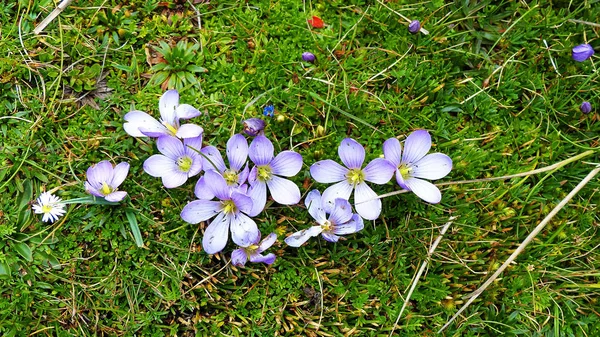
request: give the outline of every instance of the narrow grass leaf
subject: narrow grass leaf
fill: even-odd
[[[129,209],[127,210],[126,211],[126,216],[130,225],[136,244],[139,247],[143,247],[144,245],[141,233],[138,224],[137,220],[133,211]]]

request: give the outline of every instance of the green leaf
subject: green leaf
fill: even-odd
[[[11,274],[10,268],[8,264],[5,262],[0,262],[0,278],[4,279],[9,278],[10,278]]]
[[[31,248],[26,244],[21,242],[21,243],[14,244],[13,246],[16,252],[28,261],[30,262],[33,261]]]
[[[26,207],[33,198],[33,195],[32,184],[30,180],[25,180],[24,185],[23,183],[24,190],[19,201],[19,209],[27,208]]]
[[[139,247],[144,247],[144,245],[141,233],[138,224],[137,220],[133,211],[127,208],[126,212],[126,216],[130,225],[136,244]]]
[[[103,198],[101,198],[93,196],[87,196],[89,197],[84,197],[66,200],[62,202],[65,204],[86,204],[105,205],[117,205],[120,203],[116,202],[111,202],[107,201]]]
[[[349,113],[333,105],[314,92],[307,91],[308,94],[314,98],[326,104],[334,110],[349,118],[350,118],[375,130],[375,131],[382,132],[374,126],[370,124],[364,120]]]

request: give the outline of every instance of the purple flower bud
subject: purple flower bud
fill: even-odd
[[[262,133],[266,125],[265,121],[259,118],[252,118],[245,120],[243,123],[243,132],[250,136],[256,136]]]
[[[302,57],[303,61],[314,63],[316,59],[315,55],[309,52],[304,52],[303,54],[302,52]]]
[[[585,101],[581,104],[580,108],[581,112],[585,114],[591,113],[592,107],[590,103],[590,102]]]
[[[572,57],[575,61],[579,62],[583,62],[589,58],[594,54],[594,50],[592,46],[588,44],[580,44],[582,45],[575,46],[572,50]]]
[[[414,20],[409,24],[408,29],[410,33],[414,34],[418,33],[421,28],[421,26],[420,21],[416,20]]]

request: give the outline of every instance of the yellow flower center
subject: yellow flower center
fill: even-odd
[[[232,200],[224,200],[226,201],[222,201],[223,205],[223,212],[226,214],[232,214],[237,212],[237,208],[235,204]]]
[[[162,124],[164,125],[172,136],[176,136],[176,134],[178,130],[172,125],[167,122],[163,122]]]
[[[177,164],[179,168],[182,172],[187,172],[190,170],[193,163],[193,161],[190,157],[186,156],[185,156],[178,159],[177,160]]]
[[[238,173],[234,171],[230,170],[226,170],[223,174],[223,176],[228,186],[232,186],[238,183]]]
[[[258,172],[257,171],[257,176],[260,181],[267,181],[271,179],[272,175],[272,171],[270,166],[268,165],[263,165],[265,166],[260,166],[257,168]]]
[[[398,167],[398,169],[403,179],[407,179],[409,178],[412,171],[412,168],[405,164],[400,164]]]
[[[112,193],[112,188],[105,182],[103,182],[102,189],[101,187],[100,191],[103,195],[107,195],[111,193]]]
[[[349,183],[354,186],[355,186],[360,183],[364,182],[365,176],[364,172],[359,168],[355,169],[350,169],[346,174],[346,178]]]
[[[324,231],[330,231],[332,228],[332,223],[328,220],[326,220],[321,226],[321,227],[323,230]]]
[[[46,214],[51,212],[53,208],[52,206],[47,204],[48,205],[43,205],[42,208],[42,212]]]

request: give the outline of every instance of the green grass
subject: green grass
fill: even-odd
[[[597,1],[459,1],[453,2],[361,1],[212,1],[208,4],[175,1],[167,7],[160,1],[76,1],[37,37],[32,29],[54,8],[53,1],[19,1],[0,3],[0,241],[0,333],[4,336],[278,336],[389,336],[414,276],[439,230],[452,215],[457,217],[437,248],[395,330],[397,336],[433,336],[480,284],[497,269],[540,221],[549,213],[598,162],[600,87],[597,57],[578,64],[571,59],[571,47],[586,42],[598,47],[598,27],[569,21],[573,19],[597,23],[600,11]],[[410,193],[384,198],[382,217],[336,245],[317,239],[298,249],[286,247],[281,238],[311,223],[305,208],[272,205],[255,219],[264,234],[277,230],[281,239],[269,250],[279,256],[273,266],[253,265],[238,269],[227,264],[233,244],[221,255],[209,256],[200,249],[204,226],[188,225],[178,216],[185,204],[193,199],[194,178],[180,188],[168,190],[142,170],[143,161],[157,151],[152,141],[131,138],[123,131],[123,115],[134,108],[158,116],[158,98],[169,84],[182,86],[180,99],[206,113],[193,120],[204,127],[204,142],[222,149],[231,134],[241,131],[243,119],[261,116],[264,105],[273,104],[278,111],[265,130],[277,150],[294,149],[303,155],[305,167],[295,179],[303,194],[326,186],[310,180],[309,166],[320,159],[337,159],[337,146],[343,138],[353,137],[367,148],[368,159],[379,157],[384,139],[397,136],[402,141],[413,129],[429,129],[434,143],[433,151],[449,154],[455,167],[444,182],[503,176],[547,166],[593,148],[594,154],[555,172],[508,180],[443,186],[441,204],[427,205]],[[599,296],[600,272],[598,203],[600,183],[596,177],[558,214],[507,270],[441,336],[600,336]],[[131,162],[130,175],[123,186],[130,196],[122,205],[70,205],[66,216],[49,225],[31,212],[30,203],[41,191],[51,190],[64,199],[84,197],[85,171],[90,165],[106,159]],[[178,83],[155,84],[161,44],[175,45],[180,41],[192,50],[191,75],[177,74]],[[430,34],[410,35],[405,22],[392,11],[422,22]],[[139,249],[129,227],[128,212],[135,214],[145,247]],[[306,20],[316,14],[327,23],[324,29],[310,29]],[[584,116],[578,108],[582,101],[590,101],[596,110]],[[315,65],[300,61],[305,50],[318,56]],[[398,190],[392,182],[375,190],[380,194]],[[201,13],[201,29],[195,11]]]

